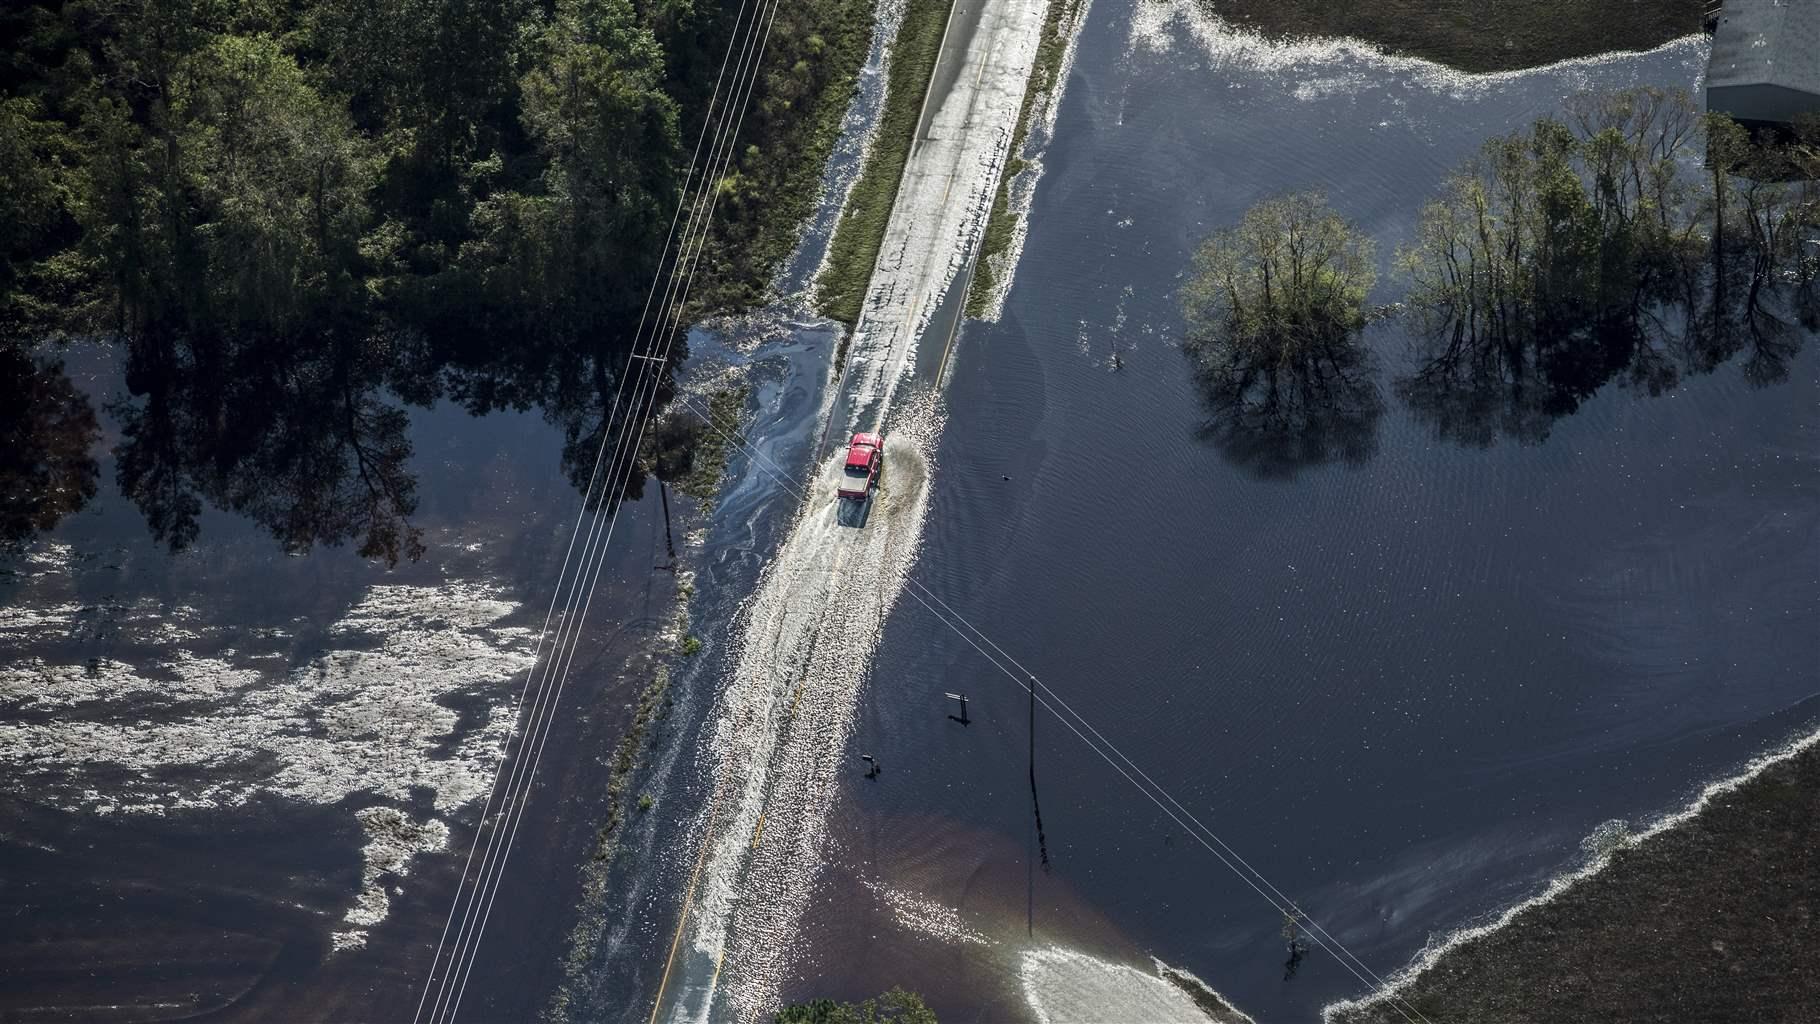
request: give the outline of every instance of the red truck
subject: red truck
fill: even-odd
[[[863,432],[852,435],[837,492],[838,497],[845,499],[866,500],[881,470],[883,442],[881,434]]]

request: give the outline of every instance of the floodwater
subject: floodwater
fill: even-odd
[[[1580,840],[1608,818],[1638,821],[1672,808],[1697,785],[1820,720],[1811,668],[1820,658],[1820,345],[1806,344],[1779,383],[1752,387],[1734,360],[1657,398],[1610,384],[1538,435],[1460,445],[1389,395],[1366,440],[1339,457],[1267,465],[1211,441],[1181,352],[1174,292],[1195,242],[1266,194],[1317,186],[1391,252],[1445,172],[1480,144],[1593,85],[1695,85],[1702,45],[1475,80],[1341,46],[1267,47],[1232,39],[1167,3],[1097,0],[1084,27],[1001,321],[965,326],[951,353],[922,546],[911,575],[1035,674],[1375,972],[1388,976],[1429,940],[1505,907],[1580,858]],[[155,1020],[223,1005],[279,1017],[305,999],[325,1017],[408,1018],[469,840],[484,777],[574,519],[563,426],[533,412],[471,416],[446,404],[409,414],[427,557],[390,573],[340,546],[285,556],[266,522],[207,509],[189,553],[167,554],[102,459],[98,497],[10,563],[0,589],[6,659],[4,905],[4,1008],[54,1019]],[[1051,717],[1037,718],[1033,753],[1043,832],[1036,849],[1026,694],[915,600],[892,609],[847,744],[855,769],[833,801],[825,866],[791,948],[783,998],[864,997],[899,983],[924,992],[944,1020],[1176,1018],[1185,1007],[1150,959],[1193,973],[1260,1021],[1301,1021],[1366,985],[1318,950],[1286,981],[1279,913]],[[670,592],[654,495],[628,506],[577,674],[464,1007],[472,1019],[528,1019],[547,1005],[577,912],[606,917],[599,948],[586,951],[576,1019],[648,1020],[704,836],[714,701],[737,659],[735,624],[799,504],[768,466],[805,481],[818,455],[833,331],[792,321],[789,308],[694,336],[696,358],[746,365],[756,456],[734,455],[728,487],[700,537],[692,629],[706,645],[675,674],[674,703],[630,787],[656,803],[625,826],[605,904],[578,908],[578,864],[604,814],[605,762],[643,676],[623,666],[661,628]],[[100,411],[103,449],[121,436],[104,403],[124,387],[118,364],[72,352],[69,373]],[[1408,364],[1408,339],[1386,325],[1371,334],[1387,379]],[[362,857],[382,837],[406,849],[405,870],[368,879]],[[370,807],[404,811],[407,826],[375,838]],[[378,686],[383,705],[340,711],[355,684]],[[375,924],[347,920],[378,888],[387,911]],[[969,725],[953,721],[946,691],[969,695]],[[331,953],[331,934],[357,930],[367,946]],[[809,245],[790,270],[793,292],[820,249]],[[273,697],[286,684],[310,688],[303,707]],[[859,751],[885,766],[877,780],[860,778]],[[65,684],[56,704],[33,687],[47,677]],[[417,726],[368,729],[376,712]]]
[[[187,392],[184,378],[137,377],[157,398],[130,398],[123,350],[82,344],[62,353],[70,391],[94,410],[95,497],[0,566],[0,911],[10,923],[0,944],[0,1017],[10,1020],[292,1019],[301,1004],[323,1019],[410,1019],[492,776],[580,498],[563,466],[564,426],[599,420],[584,388],[576,404],[473,416],[452,400],[411,407],[385,388],[359,387],[353,418],[339,402],[296,403],[254,435],[209,430],[213,416],[251,420],[288,398]],[[579,864],[604,813],[605,758],[578,753],[612,747],[643,677],[629,677],[670,613],[672,587],[655,493],[626,506],[551,741],[565,756],[542,771],[510,866],[470,988],[469,1013],[528,1020],[547,1000],[574,908]],[[386,528],[395,518],[372,510],[352,469],[357,445],[375,474],[411,491],[425,554],[392,567],[356,554],[364,527],[342,544],[301,542],[343,537],[348,518]],[[187,496],[197,496],[195,531],[175,553],[147,525],[179,519]],[[125,494],[119,480],[130,462],[164,483]],[[148,407],[172,412],[164,430],[128,431]],[[359,372],[327,358],[328,375]]]
[[[968,325],[953,351],[917,580],[1024,665],[1380,977],[1393,973],[1428,941],[1497,911],[1582,859],[1581,839],[1610,818],[1639,822],[1672,809],[1702,783],[1820,720],[1811,668],[1820,654],[1820,363],[1807,343],[1773,384],[1751,384],[1737,358],[1658,397],[1608,382],[1573,412],[1508,437],[1496,423],[1443,433],[1390,394],[1389,379],[1411,368],[1411,340],[1392,324],[1373,328],[1385,403],[1356,444],[1289,460],[1217,445],[1179,350],[1175,291],[1196,242],[1262,196],[1317,187],[1379,242],[1382,302],[1400,297],[1388,258],[1444,175],[1492,135],[1517,129],[1582,88],[1698,84],[1701,41],[1519,74],[1470,78],[1346,45],[1272,47],[1228,36],[1179,5],[1098,0],[1085,26],[1034,201],[1026,246],[999,323]],[[828,860],[792,948],[784,998],[860,998],[900,983],[923,991],[944,1020],[1123,1019],[1139,1006],[1170,1007],[1150,958],[1194,974],[1260,1021],[1314,1020],[1323,1004],[1368,986],[1319,950],[1285,979],[1281,914],[1049,715],[1037,718],[1034,759],[1043,837],[1034,836],[1026,693],[919,602],[898,602],[888,620],[847,748],[855,768],[834,807]],[[639,887],[644,932],[602,958],[600,1016],[645,1020],[700,838],[696,822],[662,831],[666,883]],[[722,582],[734,594],[754,576],[747,551],[771,552],[796,499],[742,460],[741,502],[723,512],[708,539],[708,558],[743,560]],[[696,621],[731,624],[740,605],[724,592]],[[800,439],[807,397],[768,424]],[[968,694],[970,725],[952,721],[948,691]],[[885,766],[878,779],[861,778],[861,751]],[[780,465],[802,478],[801,443]]]

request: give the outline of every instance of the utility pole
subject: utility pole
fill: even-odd
[[[963,725],[971,724],[968,715],[968,706],[967,697],[963,694],[950,692],[943,694],[946,698],[959,701],[960,716],[951,715],[947,716],[952,720],[956,721]]]

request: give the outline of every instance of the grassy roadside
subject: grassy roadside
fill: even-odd
[[[797,0],[779,8],[767,39],[764,69],[751,98],[729,172],[718,181],[717,207],[692,293],[690,318],[743,311],[767,302],[772,278],[797,245],[803,223],[815,207],[823,170],[837,141],[873,36],[874,0]]]
[[[1029,165],[1019,156],[1026,142],[1037,97],[1053,94],[1066,50],[1085,0],[1051,0],[1041,33],[1039,46],[1028,81],[1016,126],[977,258],[975,274],[968,293],[965,312],[970,318],[982,315],[997,283],[995,258],[1005,255],[1015,232],[1017,219],[1009,209],[1009,188],[1011,180]]]
[[[907,0],[903,19],[890,52],[886,94],[875,135],[863,169],[850,194],[831,241],[828,258],[818,282],[816,305],[822,314],[851,327],[857,322],[910,152],[925,96],[936,64],[951,7],[951,0]]]
[[[1811,839],[1820,829],[1820,746],[1811,746],[1727,791],[1712,795],[1697,816],[1639,842],[1616,832],[1606,868],[1565,888],[1552,900],[1525,908],[1506,925],[1448,950],[1401,994],[1408,1004],[1432,1021],[1469,1021],[1473,1024],[1526,1024],[1538,1021],[1805,1021],[1820,1004],[1820,972],[1813,969],[1811,951],[1820,899],[1820,852]],[[1338,1024],[1388,1024],[1406,1019],[1395,1004],[1384,1002],[1337,1012]]]
[[[1374,0],[1370,3],[1341,3],[1334,0],[1199,0],[1207,9],[1233,25],[1275,38],[1352,37],[1376,43],[1389,51],[1425,58],[1468,72],[1511,70],[1617,50],[1646,50],[1702,29],[1703,0],[1499,0]]]

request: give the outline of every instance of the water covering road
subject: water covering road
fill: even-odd
[[[912,391],[919,346],[949,340],[937,312],[976,251],[1029,76],[1046,7],[1044,0],[1005,0],[979,6],[963,1],[954,12],[845,368],[828,408],[828,436],[838,440],[861,428],[886,434],[886,466],[875,496],[862,504],[834,497],[842,449],[830,445],[794,525],[741,617],[735,662],[714,715],[712,746],[717,764],[698,891],[687,908],[688,949],[675,970],[673,1017],[702,1020],[722,1005],[740,1019],[756,1019],[775,1006],[798,921],[822,864],[827,815],[849,756],[846,742],[873,652],[919,542],[930,473],[928,454],[940,429],[928,387]]]

